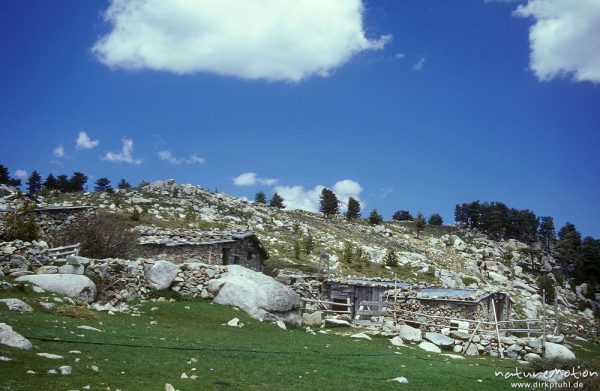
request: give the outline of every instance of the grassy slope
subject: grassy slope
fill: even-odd
[[[333,390],[375,390],[392,387],[410,390],[433,389],[456,390],[486,390],[509,389],[508,381],[494,377],[494,370],[514,368],[515,363],[486,357],[455,360],[413,348],[393,348],[385,338],[374,338],[372,342],[334,335],[310,334],[301,329],[281,330],[275,326],[261,323],[232,308],[201,302],[149,303],[141,304],[142,317],[119,314],[113,316],[100,312],[96,320],[73,319],[43,310],[36,305],[35,294],[12,291],[0,291],[0,297],[25,297],[37,310],[32,313],[22,314],[8,311],[4,305],[0,305],[0,320],[9,324],[17,331],[30,338],[35,347],[34,352],[21,351],[0,344],[0,355],[12,357],[12,362],[0,362],[0,390],[55,390],[78,389],[90,383],[93,389],[162,390],[166,382],[181,390],[200,389],[234,389],[301,390],[323,388]],[[47,370],[70,364],[74,372],[68,376],[46,374]],[[238,317],[247,325],[240,329],[221,325],[234,317]],[[51,360],[35,356],[36,351],[63,355],[65,360]],[[404,375],[411,383],[403,386],[388,380]],[[77,325],[89,325],[105,331],[99,332],[76,329]],[[200,376],[197,380],[181,380],[181,372]],[[190,365],[185,363],[194,356],[199,362]],[[80,350],[82,354],[69,354],[69,350]],[[93,372],[91,365],[99,366],[100,372]],[[30,369],[36,371],[36,375],[25,374]],[[158,311],[149,311],[152,306],[160,307]],[[150,320],[156,320],[158,325],[150,325]],[[75,357],[81,357],[79,364],[74,362]]]

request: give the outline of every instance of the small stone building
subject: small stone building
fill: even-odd
[[[164,259],[176,263],[182,263],[191,259],[196,259],[204,263],[220,265],[238,264],[256,271],[263,271],[265,260],[269,258],[268,251],[252,231],[235,231],[231,232],[176,229],[163,229],[152,227],[137,227],[141,234],[136,251],[137,256],[149,259]]]
[[[87,219],[93,218],[97,216],[97,208],[94,206],[67,206],[53,205],[48,207],[34,209],[21,212],[21,215],[26,219],[33,217],[36,223],[40,228],[40,236],[52,246],[62,244],[66,232],[71,224]]]
[[[399,296],[393,308],[399,310],[398,314],[407,324],[430,326],[438,325],[442,327],[455,325],[457,329],[466,320],[493,322],[495,318],[499,321],[511,320],[512,301],[507,293],[482,291],[467,289],[455,289],[431,287],[408,292]],[[496,311],[496,317],[493,316]]]

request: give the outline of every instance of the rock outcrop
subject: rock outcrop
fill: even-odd
[[[0,323],[0,344],[9,346],[25,350],[32,350],[32,346],[31,342],[17,332],[13,331],[12,327],[4,323]]]
[[[213,294],[215,303],[237,306],[256,319],[268,321],[275,321],[280,320],[289,325],[300,325],[299,309],[300,297],[288,287],[265,275],[237,265],[230,265],[227,272],[222,275],[220,279],[211,280],[208,285],[208,290]]]

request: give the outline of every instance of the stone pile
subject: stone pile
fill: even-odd
[[[39,267],[50,264],[50,260],[48,256],[48,244],[44,241],[25,242],[20,240],[16,240],[11,242],[6,242],[0,243],[0,276],[3,274],[12,277],[17,277],[28,274],[32,274]]]

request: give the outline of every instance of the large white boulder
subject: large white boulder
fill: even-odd
[[[422,333],[420,329],[414,328],[408,325],[400,325],[399,328],[399,335],[404,341],[417,342],[421,342],[422,340]]]
[[[164,260],[160,260],[156,262],[146,271],[145,276],[146,281],[150,287],[157,290],[166,289],[170,286],[180,270],[179,267],[171,262]]]
[[[454,346],[454,340],[451,338],[445,335],[438,333],[430,332],[426,332],[425,335],[425,339],[438,346],[442,348],[450,348]]]
[[[21,335],[13,331],[12,327],[4,323],[0,323],[0,344],[26,350],[32,350],[32,346],[31,342]]]
[[[208,285],[208,290],[215,295],[214,302],[218,304],[232,305],[240,308],[256,319],[270,321],[280,320],[289,325],[300,325],[299,311],[300,297],[288,287],[270,277],[238,265],[228,265],[228,271],[218,279],[211,280]]]
[[[574,359],[576,358],[574,353],[566,347],[562,345],[555,343],[550,342],[546,342],[545,345],[544,358],[553,359],[551,358],[570,359]]]
[[[21,282],[27,282],[36,285],[45,290],[63,295],[86,302],[93,302],[96,295],[96,287],[93,281],[86,276],[73,274],[43,274],[39,275],[30,275],[19,277],[14,281]]]

